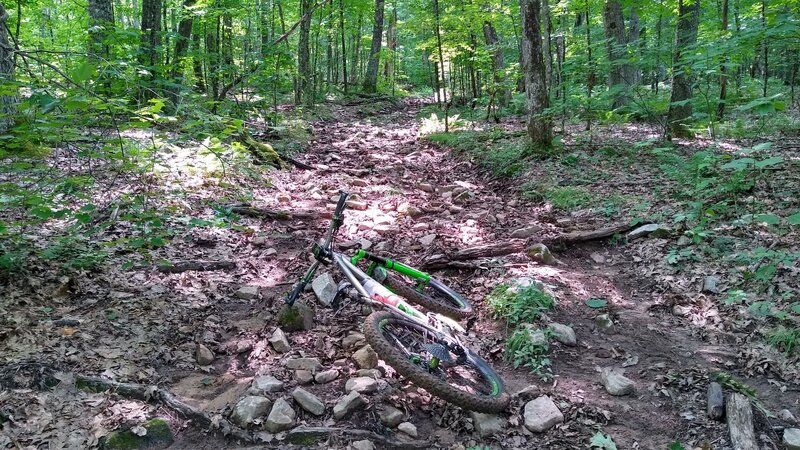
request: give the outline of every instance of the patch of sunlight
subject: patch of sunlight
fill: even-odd
[[[440,118],[436,113],[432,113],[429,118],[423,118],[420,126],[418,130],[418,137],[426,136],[435,133],[445,132],[445,124],[444,117]],[[474,130],[479,129],[479,125],[477,122],[461,119],[459,115],[457,114],[449,117],[449,131]]]

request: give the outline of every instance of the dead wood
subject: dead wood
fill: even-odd
[[[228,270],[236,269],[236,262],[232,261],[213,261],[189,260],[187,261],[180,261],[169,263],[159,263],[156,267],[159,272],[166,273],[180,273],[188,271],[205,271]]]
[[[576,231],[545,239],[541,242],[552,247],[569,245],[587,241],[603,239],[611,237],[617,234],[621,234],[630,230],[635,226],[628,224],[619,224],[594,230],[586,230]]]
[[[275,220],[311,219],[326,218],[326,212],[306,211],[292,211],[292,212],[255,207],[247,205],[235,205],[230,207],[231,211],[233,213],[245,216],[259,218],[267,218]]]
[[[453,262],[471,260],[481,258],[503,256],[520,252],[525,248],[525,241],[521,239],[507,241],[488,244],[463,249],[449,255],[440,254],[431,256],[423,263],[423,267],[430,269],[452,266]]]
[[[749,399],[744,395],[737,393],[733,393],[728,399],[726,403],[726,412],[727,420],[732,447],[738,450],[759,450],[760,448],[754,432],[752,407]]]

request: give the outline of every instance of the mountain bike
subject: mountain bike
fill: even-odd
[[[349,299],[372,306],[376,311],[368,316],[364,324],[365,338],[380,358],[402,375],[430,393],[465,409],[488,413],[496,413],[505,409],[509,401],[501,379],[486,361],[468,348],[460,339],[466,332],[458,322],[443,312],[462,317],[471,314],[471,307],[465,299],[440,281],[423,272],[401,263],[359,250],[351,258],[332,249],[335,236],[343,222],[343,215],[348,194],[342,191],[326,235],[311,248],[315,260],[291,291],[285,301],[290,307],[312,279],[320,265],[333,265],[344,275],[331,306],[337,310],[343,300]],[[413,306],[410,301],[435,311],[437,307],[442,313],[432,312],[424,313]],[[365,272],[356,265],[361,259],[371,262]]]

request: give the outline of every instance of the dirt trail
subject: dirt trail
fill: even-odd
[[[329,223],[322,212],[317,220],[244,219],[242,223],[257,232],[248,236],[220,233],[190,238],[170,250],[177,259],[231,259],[238,264],[234,272],[136,273],[113,279],[104,275],[78,280],[83,295],[77,306],[61,307],[53,313],[80,316],[83,328],[70,340],[54,332],[52,322],[13,315],[17,328],[0,347],[11,358],[36,360],[46,353],[58,368],[161,385],[196,407],[225,414],[247,392],[254,375],[271,374],[286,383],[279,395],[287,398],[298,382],[285,364],[288,357],[319,357],[323,366],[341,372],[336,381],[305,386],[329,407],[325,415],[316,418],[296,408],[298,425],[355,427],[394,436],[378,422],[379,406],[389,403],[401,409],[435,448],[462,448],[483,445],[499,448],[583,449],[598,430],[611,435],[620,449],[663,449],[678,440],[687,448],[729,449],[725,426],[705,416],[705,391],[711,370],[729,371],[756,390],[765,409],[774,412],[787,408],[798,414],[798,387],[762,377],[752,379],[738,372],[742,336],[710,332],[674,315],[661,287],[636,273],[633,249],[595,244],[556,250],[559,265],[539,266],[522,253],[495,259],[483,268],[439,271],[435,274],[472,299],[479,315],[470,344],[497,368],[511,393],[523,392],[502,416],[506,432],[484,439],[477,437],[468,414],[392,376],[386,389],[370,397],[368,405],[344,421],[334,421],[329,409],[343,394],[345,380],[356,372],[351,349],[343,348],[342,339],[361,325],[364,313],[354,304],[338,316],[320,306],[311,292],[303,300],[316,311],[313,330],[287,333],[292,351],[279,355],[268,344],[284,294],[309,263],[307,250]],[[314,124],[314,141],[302,159],[319,170],[270,171],[269,185],[252,190],[255,205],[286,210],[329,211],[341,188],[354,194],[338,243],[356,242],[415,265],[431,255],[507,239],[513,230],[537,224],[543,236],[565,232],[553,212],[519,198],[518,180],[496,181],[473,167],[471,163],[417,138],[419,103],[382,103],[332,107],[334,118]],[[527,275],[552,286],[559,303],[550,318],[573,326],[579,342],[575,347],[552,345],[553,381],[544,382],[524,369],[514,369],[501,359],[506,327],[494,320],[482,299],[496,284]],[[197,449],[240,448],[231,441],[202,433],[168,410],[95,393],[58,392],[65,400],[28,390],[24,395],[1,397],[30,416],[51,414],[42,429],[60,426],[52,417],[65,417],[75,442],[96,443],[87,433],[101,425],[108,429],[157,415],[166,416],[177,430],[174,448]],[[554,398],[566,421],[540,436],[523,428],[520,412],[527,400],[544,393]],[[599,367],[621,367],[626,362],[626,375],[637,383],[634,396],[610,397],[600,383]],[[614,328],[608,332],[597,329],[594,311],[583,303],[594,296],[609,299]],[[195,360],[195,343],[203,342],[217,354],[212,365],[199,367]],[[759,430],[780,449],[780,439],[768,426],[779,423],[759,416]],[[319,447],[346,448],[350,440],[334,436]],[[264,434],[265,446],[283,448],[282,435]],[[123,311],[119,318],[109,319],[109,311]]]

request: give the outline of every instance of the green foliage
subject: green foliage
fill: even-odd
[[[512,289],[508,284],[502,284],[495,287],[486,299],[488,303],[493,309],[496,315],[505,319],[509,324],[514,325],[522,323],[533,323],[542,313],[552,309],[555,304],[553,297],[535,286],[531,286],[520,288],[515,287]]]
[[[488,171],[496,177],[513,177],[519,175],[525,168],[526,147],[517,136],[505,134],[501,129],[482,132],[467,131],[459,132],[430,134],[425,138],[433,142],[444,145],[469,158],[480,167]]]
[[[606,435],[599,431],[592,437],[590,443],[590,447],[594,448],[598,448],[602,450],[617,450],[617,447],[614,441],[610,435]]]
[[[769,343],[790,357],[800,354],[800,328],[794,327],[788,327],[781,325],[768,331],[767,335],[767,339]]]
[[[543,342],[535,342],[531,337],[532,330],[527,327],[519,327],[506,339],[505,352],[506,360],[510,362],[514,368],[525,367],[545,381],[553,376],[550,372],[551,361],[547,355],[549,348],[549,341],[550,337],[548,332],[544,331],[545,338]]]

